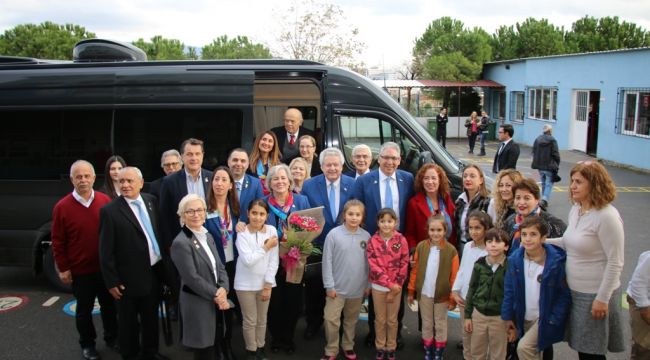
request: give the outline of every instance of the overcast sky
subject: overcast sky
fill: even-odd
[[[290,1],[266,0],[239,0],[235,1],[203,0],[178,1],[174,0],[118,0],[114,1],[84,0],[43,1],[33,0],[3,0],[0,15],[0,33],[19,24],[52,21],[59,24],[70,23],[80,25],[102,38],[124,41],[132,41],[140,38],[149,39],[155,35],[178,39],[187,45],[200,47],[209,43],[215,38],[224,34],[229,36],[244,35],[273,49],[278,31],[278,18],[289,5]],[[445,0],[331,0],[342,8],[348,23],[359,29],[361,39],[367,46],[361,57],[367,66],[381,68],[383,63],[387,69],[397,66],[410,59],[414,40],[422,34],[431,21],[443,16],[448,16],[462,21],[466,27],[481,27],[490,34],[501,25],[513,25],[518,22],[523,22],[527,17],[546,18],[555,25],[569,29],[574,21],[586,15],[597,17],[616,16],[650,30],[650,0],[594,0],[590,1],[574,0],[522,0],[518,1],[502,0]]]

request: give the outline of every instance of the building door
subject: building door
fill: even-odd
[[[581,151],[586,152],[587,148],[588,116],[589,112],[589,91],[581,90],[575,90],[573,98],[573,105],[570,130],[570,148]]]
[[[597,152],[598,129],[599,117],[599,109],[600,91],[589,91],[589,107],[588,118],[587,145],[586,152],[590,155],[596,156]]]

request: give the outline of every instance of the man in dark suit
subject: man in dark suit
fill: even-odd
[[[342,174],[344,155],[338,148],[327,148],[321,152],[319,160],[323,173],[305,181],[301,194],[307,197],[311,207],[324,206],[325,225],[321,234],[314,241],[314,245],[322,250],[325,239],[330,230],[338,225],[337,221],[340,217],[345,204],[352,194],[354,179]],[[304,336],[308,339],[313,337],[318,331],[323,322],[323,313],[325,305],[325,291],[322,276],[317,276],[305,279],[306,313],[307,326]],[[318,262],[323,260],[321,256],[313,256],[308,260]]]
[[[227,163],[232,173],[236,186],[240,207],[240,215],[239,220],[245,223],[248,223],[248,207],[253,200],[262,198],[264,197],[261,183],[259,179],[247,174],[246,171],[249,166],[249,158],[245,149],[237,148],[231,151],[228,157]]]
[[[184,141],[181,145],[181,156],[184,167],[183,171],[178,171],[164,178],[161,186],[160,195],[160,212],[162,221],[161,226],[164,247],[169,248],[173,240],[181,229],[177,213],[178,205],[181,199],[189,193],[194,193],[207,200],[207,196],[211,185],[212,172],[201,168],[203,162],[204,152],[203,141],[193,138]]]
[[[299,145],[298,140],[300,136],[305,135],[316,136],[312,130],[302,127],[303,120],[302,113],[297,108],[290,108],[284,112],[284,126],[281,126],[270,129],[275,134],[278,141],[278,146],[282,154],[282,161],[288,165],[294,158],[300,155],[299,150]]]
[[[119,324],[118,333],[120,351],[124,359],[134,359],[138,356],[142,359],[168,359],[158,353],[158,318],[157,314],[161,282],[167,278],[163,257],[168,257],[168,252],[159,244],[158,219],[156,208],[155,197],[148,194],[140,194],[144,183],[140,170],[134,167],[125,167],[120,171],[119,178],[120,195],[100,210],[100,264],[106,286],[117,303]]]
[[[501,142],[495,156],[493,166],[493,173],[497,173],[502,170],[507,169],[516,169],[516,165],[520,154],[520,150],[519,145],[512,140],[512,136],[514,135],[514,130],[511,124],[504,124],[499,127],[498,133],[498,137]]]
[[[447,108],[443,107],[440,112],[436,117],[437,130],[436,133],[436,140],[444,147],[446,147],[446,129],[448,121]]]
[[[148,193],[149,193],[155,196],[159,199],[160,197],[160,191],[162,183],[164,177],[178,171],[182,168],[183,164],[181,156],[179,152],[175,149],[171,149],[164,152],[161,157],[161,167],[166,175],[151,182],[149,186]]]
[[[370,147],[364,144],[358,144],[353,148],[351,153],[352,157],[352,161],[354,165],[354,169],[345,172],[345,176],[346,175],[355,179],[370,172],[370,167],[373,161],[372,154]]]
[[[398,169],[401,159],[399,144],[392,142],[386,142],[381,146],[378,160],[379,168],[357,179],[354,184],[353,197],[364,203],[366,207],[365,228],[372,236],[377,230],[377,222],[376,217],[379,210],[386,207],[392,208],[399,217],[398,232],[404,233],[406,218],[406,209],[408,201],[413,195],[413,189],[414,179],[411,173]],[[374,345],[375,336],[374,321],[374,305],[370,297],[369,302],[368,317],[369,333],[366,339],[366,344],[370,346]],[[404,299],[401,300],[398,316],[398,347],[402,347],[401,337],[402,321],[404,314]],[[405,284],[401,284],[403,297]]]

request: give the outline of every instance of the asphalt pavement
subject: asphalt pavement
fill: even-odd
[[[39,359],[58,360],[81,359],[74,319],[67,304],[74,299],[70,294],[61,293],[53,289],[42,276],[34,277],[28,268],[0,267],[0,358],[10,360],[34,360]],[[622,286],[626,287],[640,253],[650,248],[650,226],[646,216],[650,209],[650,175],[610,165],[606,165],[619,190],[615,205],[624,219],[626,236],[624,270],[621,278]],[[548,210],[561,219],[567,219],[570,206],[568,199],[569,172],[572,166],[579,161],[595,159],[579,152],[561,151],[560,175],[563,180],[555,185]],[[270,359],[318,359],[323,354],[324,336],[322,330],[313,340],[304,340],[302,336],[306,323],[301,318],[296,334],[296,352],[292,356],[284,353],[273,354],[266,348]],[[457,158],[469,163],[476,163],[490,176],[495,176],[491,172],[492,161],[497,147],[497,142],[490,142],[487,147],[487,156],[481,157],[467,153],[467,139],[449,139],[447,145],[449,151]],[[423,357],[420,342],[420,334],[417,330],[417,315],[407,309],[403,334],[405,348],[397,353],[400,359],[417,359]],[[445,352],[445,359],[462,359],[461,352],[454,346],[461,340],[460,321],[454,317],[449,317],[448,347]],[[170,347],[161,344],[160,352],[174,359],[191,359],[192,355],[178,343],[178,326],[175,322],[173,331],[175,343]],[[362,344],[367,331],[367,321],[361,319],[357,325],[356,348],[359,359],[373,359],[374,351]],[[537,171],[530,168],[531,161],[530,148],[522,145],[518,168],[526,176],[540,180]],[[241,326],[236,326],[232,345],[239,360],[245,359]],[[577,354],[564,343],[555,346],[555,359],[577,359]],[[103,359],[120,359],[119,355],[104,346],[100,339],[97,347]],[[607,359],[627,359],[629,354],[610,354]],[[95,316],[96,328],[101,329],[99,316]]]

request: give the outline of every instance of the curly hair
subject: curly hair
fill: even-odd
[[[615,200],[616,196],[616,188],[614,183],[605,167],[597,161],[585,161],[577,164],[573,167],[570,173],[571,178],[576,173],[580,173],[589,183],[591,186],[591,190],[589,193],[589,200],[592,206],[597,209],[601,209]],[[569,192],[569,199],[572,199],[570,190]]]
[[[492,194],[492,198],[494,199],[495,210],[497,217],[497,219],[501,219],[507,211],[509,207],[512,207],[513,203],[514,195],[514,191],[512,198],[508,201],[504,201],[499,190],[498,184],[501,182],[504,177],[508,177],[513,183],[513,186],[519,182],[523,180],[522,174],[518,171],[514,169],[504,169],[499,172],[496,176]]]
[[[414,187],[415,192],[424,192],[423,180],[426,172],[431,169],[435,169],[438,177],[439,182],[438,193],[444,200],[450,193],[449,180],[444,170],[440,166],[431,163],[427,163],[422,166],[418,171],[415,178]]]

